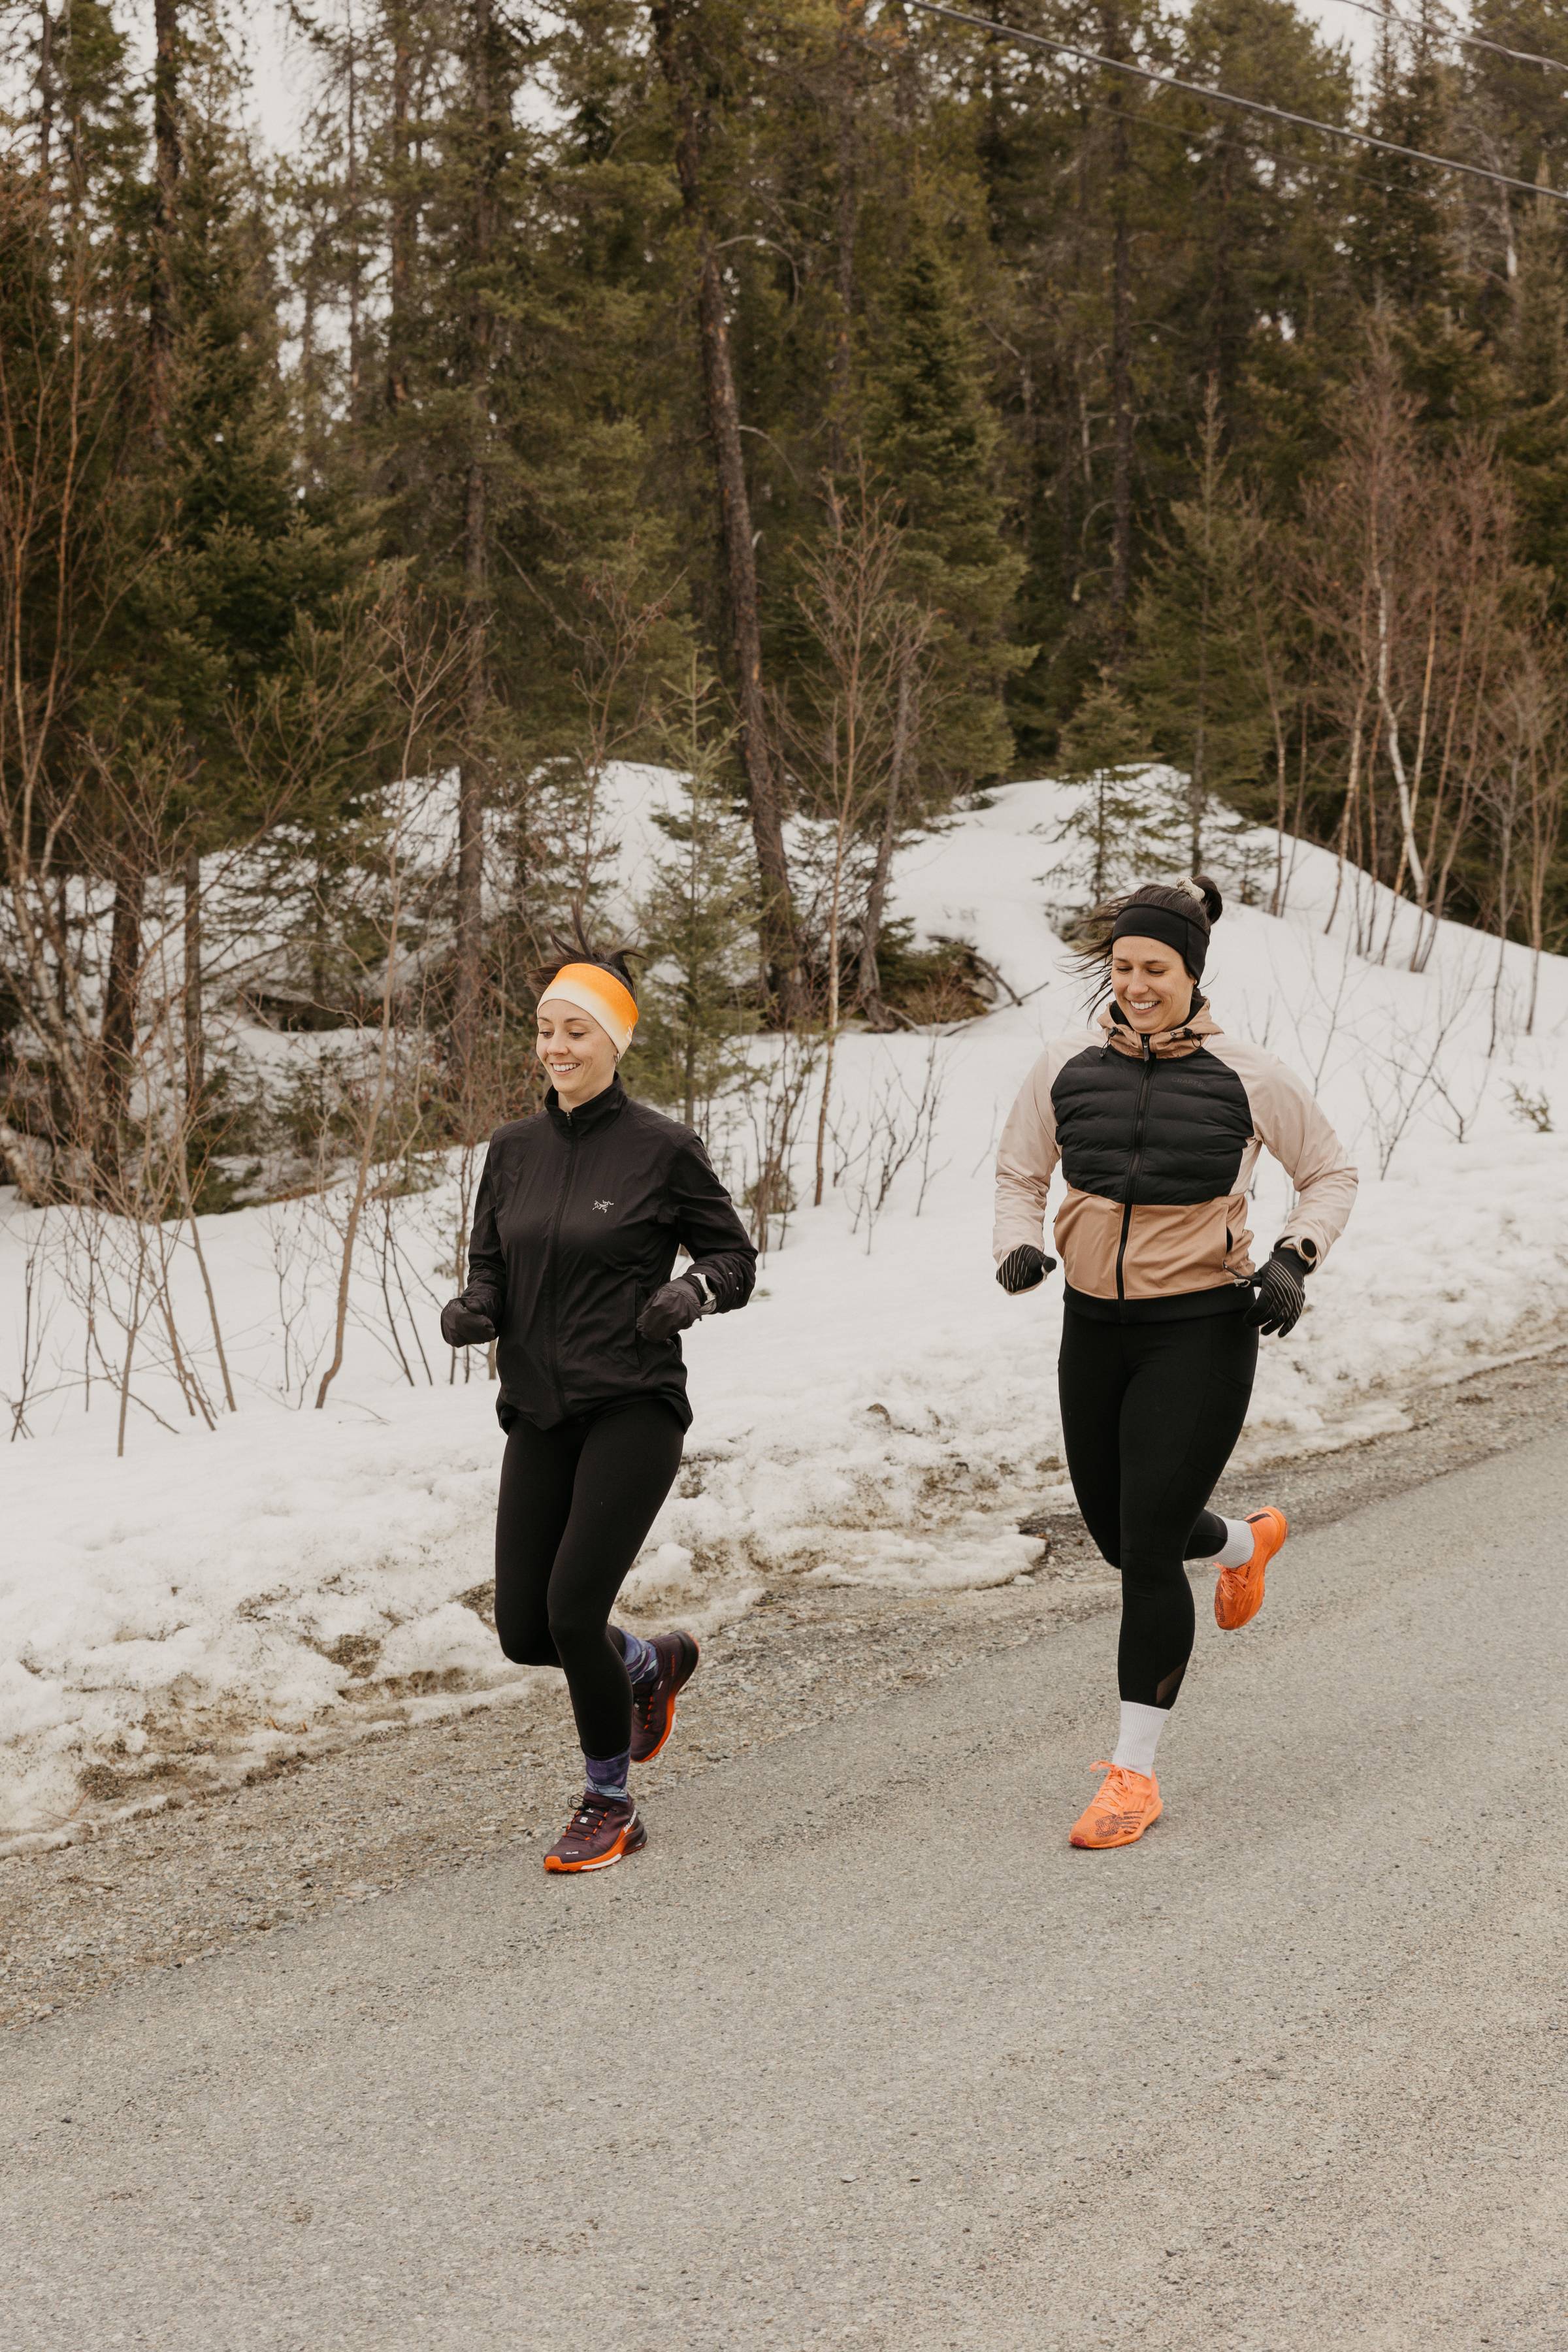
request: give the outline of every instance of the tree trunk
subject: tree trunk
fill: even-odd
[[[1218,194],[1219,232],[1211,247],[1211,271],[1208,293],[1211,323],[1207,365],[1209,380],[1227,409],[1234,386],[1233,352],[1227,331],[1233,312],[1234,287],[1232,216],[1237,145],[1233,128],[1222,130]]]
[[[478,281],[469,310],[471,445],[466,481],[464,524],[464,600],[466,650],[464,737],[459,766],[457,858],[456,961],[452,1039],[458,1080],[464,1101],[471,1108],[479,1034],[481,978],[484,740],[488,697],[489,484],[485,467],[495,320],[482,280],[492,249],[497,133],[491,55],[494,29],[491,0],[473,0],[470,89],[477,145],[473,184],[470,241]]]
[[[393,49],[390,132],[392,192],[390,211],[386,404],[395,414],[408,399],[406,346],[413,270],[414,210],[409,185],[409,122],[412,79],[412,49],[406,7],[399,6],[389,13]]]
[[[704,230],[700,295],[705,382],[721,505],[740,707],[742,746],[762,890],[762,936],[770,984],[787,1017],[804,1009],[804,978],[800,969],[779,789],[768,730],[763,682],[758,586],[753,538],[721,275],[711,243]]]
[[[1364,679],[1356,706],[1351,736],[1350,769],[1336,843],[1336,871],[1334,889],[1328,918],[1323,928],[1325,936],[1331,935],[1342,895],[1351,830],[1352,813],[1357,804],[1363,746],[1363,730],[1366,690]]]
[[[1196,687],[1196,705],[1188,802],[1190,869],[1194,875],[1203,869],[1202,827],[1206,800],[1206,714],[1208,633],[1210,614],[1210,582],[1206,564],[1201,594]]]
[[[1111,395],[1113,423],[1111,515],[1112,522],[1110,617],[1113,646],[1118,658],[1125,652],[1131,593],[1133,424],[1131,370],[1131,311],[1129,205],[1131,159],[1124,80],[1114,76],[1106,101],[1112,115],[1110,144],[1112,250]],[[1120,10],[1107,6],[1101,13],[1105,50],[1112,58],[1126,58],[1127,47]]]
[[[184,964],[183,985],[183,1024],[186,1064],[187,1115],[193,1124],[199,1117],[205,1087],[205,1030],[202,993],[202,919],[200,858],[195,845],[186,852],[184,872],[183,928]]]
[[[1193,752],[1188,797],[1190,872],[1200,873],[1204,865],[1203,825],[1206,809],[1207,776],[1208,655],[1210,648],[1215,565],[1214,524],[1218,482],[1220,425],[1217,381],[1212,373],[1206,383],[1203,436],[1202,505],[1202,556]]]
[[[673,0],[654,0],[651,15],[662,72],[671,93],[677,118],[676,160],[684,211],[696,234],[699,262],[698,293],[705,402],[718,490],[741,725],[740,734],[762,898],[760,935],[768,983],[784,1020],[792,1021],[805,1010],[805,990],[795,925],[779,784],[772,754],[763,684],[758,588],[754,542],[721,275],[700,180],[702,124],[691,84],[690,63],[678,47]]]
[[[837,835],[830,902],[827,958],[826,1046],[816,1141],[814,1206],[822,1206],[826,1179],[826,1145],[831,1110],[831,1094],[839,1018],[840,930],[843,877],[848,814],[847,807],[840,809]]]
[[[41,0],[39,35],[37,83],[38,98],[38,164],[41,182],[47,190],[52,166],[52,142],[58,91],[54,63],[54,25],[51,0]]]
[[[1517,758],[1510,775],[1510,797],[1501,813],[1500,828],[1501,836],[1498,896],[1498,953],[1490,998],[1490,1020],[1488,1059],[1495,1055],[1499,1041],[1500,1003],[1512,889],[1510,861],[1513,825],[1518,791]]]
[[[837,58],[836,255],[837,307],[832,367],[832,394],[828,415],[829,463],[836,475],[845,468],[853,394],[852,324],[854,313],[857,204],[855,130],[858,87],[856,43],[863,0],[841,0]]]
[[[139,847],[126,846],[116,876],[100,1034],[103,1071],[102,1103],[103,1149],[111,1164],[117,1164],[119,1122],[125,1105],[134,1065],[146,874]]]
[[[486,583],[486,485],[483,468],[475,461],[468,471],[465,536],[465,589],[468,637],[463,749],[458,772],[456,914],[456,966],[452,1036],[458,1079],[466,1099],[471,1091],[479,1034],[481,966],[484,764],[481,751],[487,701],[485,593]]]
[[[351,420],[358,419],[362,387],[362,289],[360,142],[359,131],[359,64],[353,8],[346,15],[345,155],[345,186],[350,226],[348,282],[348,411]]]
[[[153,83],[153,117],[154,142],[154,198],[149,320],[151,430],[155,446],[161,443],[166,420],[169,361],[173,344],[176,302],[174,258],[179,181],[182,165],[179,129],[179,0],[153,0],[154,58]]]
[[[878,956],[892,856],[897,839],[903,784],[913,720],[913,660],[907,654],[900,669],[887,793],[874,866],[868,895],[856,990],[862,1012],[873,1030],[887,1031],[896,1025],[880,998]]]

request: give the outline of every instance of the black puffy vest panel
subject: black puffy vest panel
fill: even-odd
[[[1064,1177],[1077,1191],[1138,1205],[1189,1205],[1228,1196],[1236,1190],[1242,1157],[1252,1134],[1252,1118],[1245,1087],[1230,1066],[1201,1047],[1189,1054],[1142,1060],[1112,1048],[1089,1047],[1065,1064],[1051,1089]],[[1140,1097],[1143,1118],[1139,1137]]]

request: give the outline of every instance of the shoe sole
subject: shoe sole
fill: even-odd
[[[692,1637],[687,1636],[692,1643],[693,1654],[690,1664],[679,1682],[672,1685],[668,1697],[665,1723],[659,1738],[654,1746],[642,1754],[633,1753],[632,1761],[639,1765],[647,1763],[658,1756],[670,1738],[675,1725],[679,1695],[693,1676],[700,1661],[700,1649]]]
[[[1163,1808],[1162,1803],[1157,1803],[1153,1811],[1136,1831],[1130,1835],[1105,1839],[1096,1839],[1078,1834],[1076,1829],[1069,1832],[1069,1845],[1079,1850],[1100,1851],[1112,1850],[1137,1843],[1162,1816]]]
[[[1239,1631],[1256,1617],[1263,1605],[1268,1568],[1282,1549],[1289,1532],[1288,1519],[1274,1507],[1268,1507],[1267,1512],[1256,1514],[1247,1523],[1254,1524],[1266,1517],[1279,1521],[1280,1531],[1277,1541],[1264,1558],[1258,1571],[1256,1599],[1241,1616],[1227,1618],[1221,1615],[1221,1596],[1226,1571],[1222,1570],[1215,1590],[1214,1603],[1215,1622],[1222,1631]]]
[[[622,1832],[612,1851],[604,1855],[575,1862],[562,1859],[552,1853],[544,1856],[543,1868],[550,1874],[579,1874],[614,1865],[643,1848],[647,1841],[640,1822]],[[638,1834],[631,1834],[634,1828]]]

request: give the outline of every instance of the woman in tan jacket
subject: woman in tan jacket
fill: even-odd
[[[1041,1248],[1048,1188],[1058,1165],[1067,1183],[1053,1228],[1067,1286],[1058,1377],[1068,1467],[1089,1532],[1123,1580],[1119,1661],[1121,1733],[1104,1783],[1070,1833],[1074,1845],[1099,1848],[1133,1843],[1160,1815],[1154,1754],[1194,1646],[1194,1613],[1185,1559],[1216,1562],[1215,1619],[1226,1631],[1244,1626],[1262,1605],[1265,1569],[1288,1535],[1284,1515],[1270,1507],[1232,1522],[1205,1507],[1247,1417],[1260,1332],[1287,1335],[1301,1313],[1307,1281],[1343,1227],[1353,1202],[1357,1173],[1303,1082],[1270,1055],[1222,1033],[1198,986],[1222,897],[1202,876],[1189,884],[1146,886],[1095,911],[1084,927],[1082,958],[1110,995],[1094,1033],[1049,1044],[1025,1082],[1005,1126],[997,1159],[994,1244],[998,1282],[1013,1295],[1038,1286],[1057,1262]],[[1296,1189],[1295,1207],[1260,1274],[1253,1272],[1247,1193],[1262,1148],[1283,1164]]]

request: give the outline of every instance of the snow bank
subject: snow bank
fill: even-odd
[[[483,1613],[499,1434],[484,1381],[450,1386],[433,1315],[447,1289],[458,1194],[451,1182],[403,1206],[408,1380],[382,1318],[374,1267],[363,1274],[346,1363],[323,1412],[309,1409],[330,1312],[328,1236],[300,1205],[204,1220],[204,1240],[229,1341],[240,1410],[209,1433],[166,1377],[134,1412],[124,1460],[115,1460],[112,1404],[100,1381],[83,1413],[80,1310],[58,1294],[37,1370],[31,1437],[5,1456],[5,1557],[0,1570],[0,1831],[47,1831],[98,1804],[344,1732],[387,1710],[483,1701],[525,1679],[500,1661]],[[895,907],[922,932],[972,938],[1019,999],[947,1039],[847,1037],[837,1081],[845,1130],[896,1084],[917,1097],[933,1067],[942,1085],[923,1191],[916,1155],[870,1231],[855,1229],[846,1186],[796,1213],[746,1313],[701,1326],[688,1344],[696,1421],[680,1480],[627,1587],[630,1612],[712,1623],[784,1578],[939,1591],[1005,1581],[1028,1569],[1037,1547],[1015,1531],[1020,1506],[1065,1494],[1053,1384],[1060,1293],[1009,1301],[990,1276],[990,1167],[1002,1118],[1040,1043],[1084,1017],[1045,910],[1057,898],[1058,786],[1014,785],[902,856]],[[1536,1123],[1568,1117],[1568,966],[1445,927],[1420,972],[1410,972],[1411,916],[1320,851],[1295,848],[1285,915],[1236,903],[1218,928],[1206,981],[1217,1017],[1307,1071],[1363,1164],[1363,1192],[1349,1233],[1312,1286],[1312,1310],[1289,1341],[1267,1344],[1245,1452],[1254,1459],[1397,1423],[1405,1389],[1550,1332],[1568,1304],[1563,1210],[1568,1144]],[[11,1202],[0,1224],[1,1391],[16,1394],[24,1264],[39,1219]],[[648,814],[674,786],[657,772],[626,771],[622,860],[630,892],[658,844]],[[1288,1202],[1283,1178],[1266,1165],[1253,1228],[1266,1245]],[[194,1263],[184,1268],[193,1332],[201,1320]],[[411,1334],[418,1323],[437,1382],[428,1384]]]

